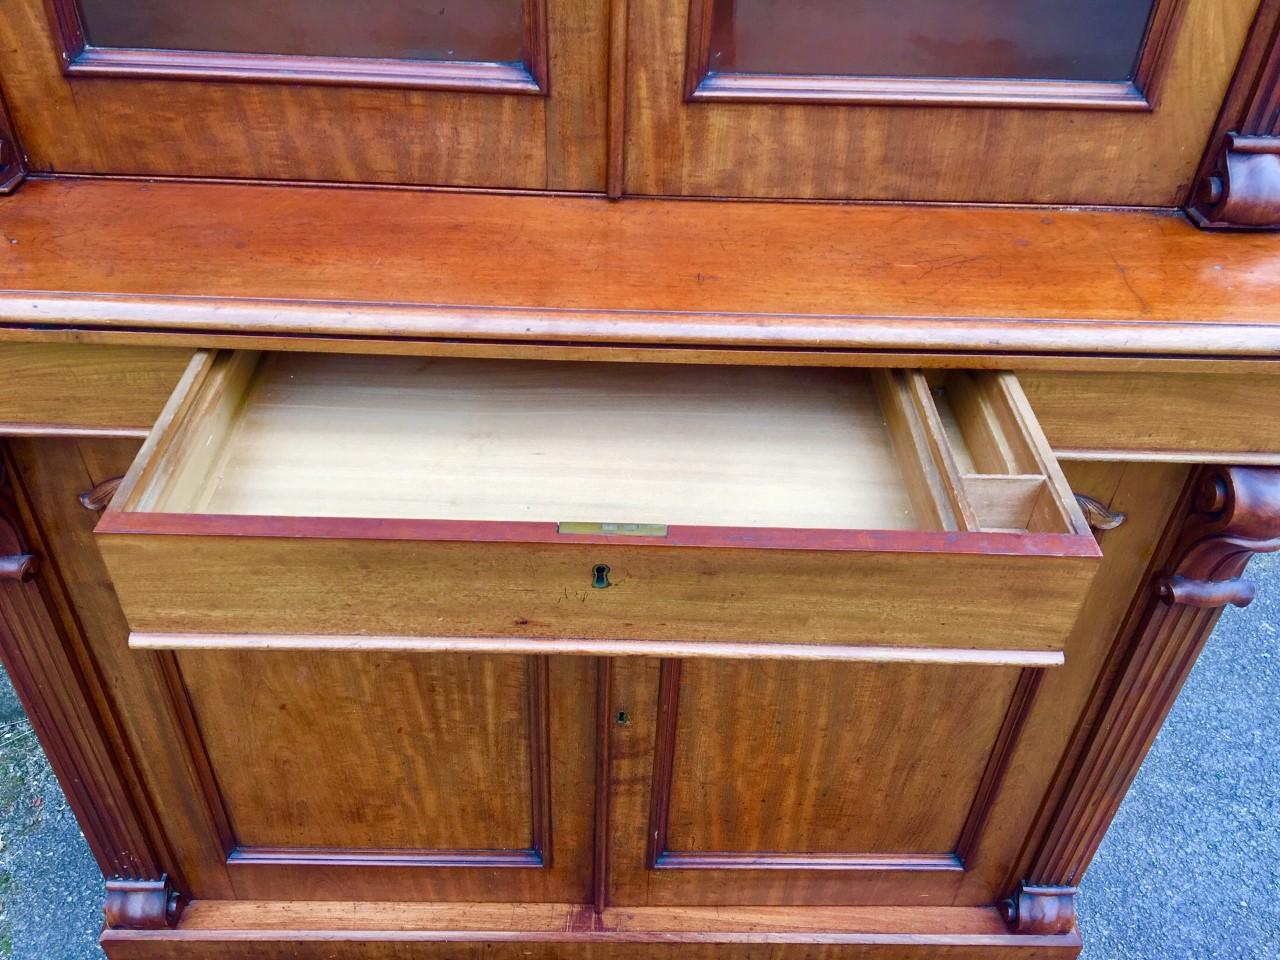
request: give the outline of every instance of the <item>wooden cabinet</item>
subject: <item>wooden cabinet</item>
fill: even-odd
[[[769,2],[765,0],[381,0],[365,3],[12,0],[0,17],[0,433],[0,651],[107,880],[102,942],[111,959],[788,960],[1065,960],[1080,954],[1074,891],[1221,609],[1250,601],[1248,557],[1280,548],[1280,260],[1270,228],[1280,226],[1280,0]]]

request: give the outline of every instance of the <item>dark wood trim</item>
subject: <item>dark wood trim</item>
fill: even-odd
[[[666,537],[649,537],[559,533],[556,522],[387,519],[352,517],[282,517],[206,514],[147,513],[108,509],[96,529],[97,534],[258,537],[400,541],[501,542],[613,545],[659,549],[671,547],[853,552],[938,553],[961,555],[1031,556],[1071,558],[1095,558],[1101,555],[1093,537],[1073,534],[974,531],[874,530],[841,530],[696,526],[670,526]]]
[[[1134,85],[1145,99],[1150,109],[1158,109],[1164,83],[1172,63],[1175,44],[1187,10],[1188,0],[1158,0],[1153,10],[1134,75]]]
[[[919,105],[1054,109],[1104,109],[1148,112],[1155,109],[1172,57],[1173,44],[1186,9],[1186,0],[1159,0],[1151,16],[1132,81],[1098,81],[995,79],[713,72],[710,67],[714,0],[690,0],[685,63],[684,88],[686,102],[701,101],[884,105]]]
[[[10,194],[21,185],[27,175],[27,159],[2,93],[0,93],[0,195]]]
[[[1068,753],[1077,757],[1059,776],[1062,787],[1051,792],[1060,796],[1046,833],[1034,849],[1024,886],[1073,889],[1085,871],[1225,604],[1249,601],[1237,582],[1254,553],[1280,551],[1280,468],[1218,467],[1200,469],[1185,497],[1167,541],[1172,544],[1152,573],[1149,592],[1140,598],[1117,641],[1112,660],[1081,726],[1082,748]]]
[[[227,856],[228,865],[312,867],[324,869],[357,867],[467,868],[479,869],[502,868],[543,868],[548,866],[537,849],[517,850],[482,849],[365,849],[292,847],[237,847]]]
[[[979,843],[988,823],[992,805],[1000,790],[1027,717],[1032,709],[1045,672],[1039,669],[1023,669],[1020,674],[970,809],[957,842],[955,855],[961,865],[967,865]]]
[[[0,656],[105,878],[136,885],[126,890],[118,884],[107,905],[117,924],[139,923],[155,926],[154,898],[148,894],[140,904],[138,883],[165,888],[161,916],[166,924],[175,918],[179,899],[170,893],[174,884],[185,890],[177,864],[161,832],[157,816],[111,710],[104,685],[81,628],[7,450],[0,450],[0,623]]]
[[[1148,112],[1155,108],[1133,81],[1066,81],[864,77],[851,76],[726,73],[708,73],[688,99],[692,102],[736,102],[868,105],[915,105],[1002,108],[1068,109],[1101,109]]]
[[[1187,210],[1194,222],[1205,229],[1280,229],[1280,0],[1262,0],[1252,25],[1232,81],[1187,200]]]
[[[383,87],[505,94],[546,94],[526,64],[514,64],[370,59],[113,48],[85,47],[70,60],[65,73],[72,77],[86,77],[288,83],[356,87]]]
[[[596,683],[596,729],[595,802],[593,828],[593,908],[598,915],[608,907],[609,871],[610,802],[613,789],[611,765],[612,751],[612,734],[614,722],[612,693],[613,673],[613,658],[601,657],[597,660]]]
[[[954,854],[832,854],[803,852],[797,853],[763,853],[728,851],[663,852],[653,866],[657,869],[776,870],[960,872],[965,869],[962,860]]]
[[[688,0],[688,24],[685,57],[684,92],[686,101],[697,100],[701,88],[710,78],[710,51],[715,0]]]
[[[527,92],[535,92],[545,95],[550,95],[549,52],[547,0],[522,0],[522,68],[535,87]]]
[[[628,59],[627,35],[629,20],[629,0],[610,0],[607,141],[606,195],[614,199],[620,198],[626,191],[626,134]]]
[[[545,95],[549,91],[546,0],[523,0],[522,61],[517,63],[392,59],[220,52],[210,51],[99,47],[88,42],[76,0],[47,0],[53,29],[64,72],[69,76],[261,82],[426,89],[488,93]]]
[[[646,864],[652,870],[667,853],[669,812],[678,722],[678,708],[682,669],[682,660],[673,658],[661,660],[656,709],[656,737],[653,761],[649,823],[646,850]]]
[[[551,867],[553,858],[551,781],[550,698],[548,662],[546,656],[528,656],[526,660],[527,693],[528,699],[527,713],[528,721],[531,813],[531,850],[537,857],[540,866]]]

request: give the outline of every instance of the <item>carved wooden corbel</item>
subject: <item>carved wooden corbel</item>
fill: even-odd
[[[1280,0],[1262,0],[1217,123],[1206,150],[1186,207],[1190,216],[1201,227],[1211,229],[1271,230],[1280,228],[1280,115],[1274,107],[1280,86]]]
[[[1229,467],[1202,471],[1192,499],[1192,515],[1186,524],[1175,549],[1176,565],[1155,584],[1160,597],[1168,604],[1202,608],[1221,608],[1229,604],[1244,607],[1254,598],[1254,586],[1240,577],[1253,554],[1280,551],[1280,470],[1270,468]]]
[[[1004,903],[1004,913],[1006,921],[1014,932],[1031,935],[1052,935],[1070,933],[1076,925],[1075,897],[1078,891],[1076,887],[1046,886],[1032,886],[1024,883],[1015,894]]]
[[[1023,885],[1013,893],[1005,911],[1011,925],[1017,932],[1048,932],[1067,924],[1074,890],[1100,844],[1104,825],[1110,822],[1225,606],[1245,606],[1254,598],[1254,586],[1242,577],[1248,562],[1257,553],[1280,551],[1280,468],[1214,467],[1199,471],[1156,563],[1149,594],[1134,609],[1118,637],[1106,684],[1096,696],[1097,709],[1080,728],[1080,747],[1075,764],[1065,768],[1052,793],[1060,798],[1038,847],[1034,849]]]
[[[104,907],[105,923],[108,928],[143,930],[168,928],[175,923],[178,911],[179,897],[166,876],[158,880],[139,880],[111,879],[106,882],[107,895]]]
[[[1251,136],[1229,133],[1211,172],[1200,181],[1193,209],[1197,212],[1202,226],[1262,229],[1280,228],[1280,136]]]

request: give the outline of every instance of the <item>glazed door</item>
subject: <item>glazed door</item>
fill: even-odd
[[[245,0],[15,0],[0,9],[0,76],[33,172],[99,173],[589,190],[603,188],[603,98],[599,92],[607,47],[604,5],[586,0],[419,0],[285,0],[271,4]]]
[[[626,184],[630,193],[759,197],[1178,205],[1191,181],[1258,0],[903,0],[632,0],[629,19]]]

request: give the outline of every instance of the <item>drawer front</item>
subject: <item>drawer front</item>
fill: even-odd
[[[1099,552],[1012,376],[927,381],[921,374],[812,371],[652,373],[607,365],[431,363],[426,370],[310,358],[294,363],[224,355],[195,360],[97,530],[137,646],[188,648],[447,650],[968,662],[1053,666],[1096,568]],[[575,404],[627,426],[624,438],[581,439]],[[774,523],[794,516],[832,518],[830,527],[745,525],[757,511]],[[627,524],[553,522],[536,512],[544,507],[570,522],[613,508]],[[671,514],[691,523],[653,523]],[[512,516],[498,519],[506,497]]]
[[[4,343],[0,345],[0,433],[62,432],[88,434],[145,435],[157,418],[193,356],[193,350],[62,343]]]
[[[468,648],[447,638],[528,638],[537,648],[552,650],[549,639],[567,640],[566,652],[624,653],[648,650],[608,641],[663,642],[649,651],[661,655],[699,655],[681,646],[716,641],[704,653],[724,653],[725,644],[738,645],[737,655],[839,657],[867,647],[934,648],[932,659],[977,659],[972,652],[994,649],[1009,653],[995,662],[1054,664],[1095,568],[1088,558],[855,551],[842,552],[550,544],[469,543],[280,537],[151,535],[105,534],[99,540],[135,634],[201,634],[203,644],[251,643],[257,634],[266,648],[345,646],[360,649],[396,649],[395,636],[416,638],[418,648]],[[134,638],[140,643],[171,645],[180,637]],[[607,566],[608,588],[596,587],[599,566]],[[800,645],[803,649],[777,650],[779,644]]]

